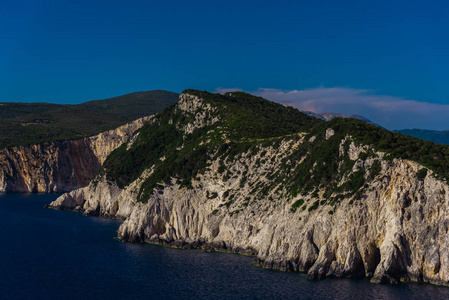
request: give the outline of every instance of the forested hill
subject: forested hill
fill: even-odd
[[[161,243],[178,247],[230,251],[257,255],[257,264],[270,268],[306,272],[309,278],[368,276],[375,282],[424,281],[449,285],[449,252],[445,246],[448,240],[449,194],[449,147],[388,131],[352,118],[336,118],[327,122],[306,115],[295,109],[240,92],[227,93],[223,95],[186,89],[180,96],[178,102],[155,115],[128,140],[108,156],[98,174],[88,186],[60,197],[48,207],[63,209],[73,209],[86,215],[97,215],[125,219],[117,233],[122,241]]]
[[[431,169],[442,178],[449,178],[449,147],[394,133],[352,118],[343,119],[337,118],[327,122],[308,116],[293,108],[284,106],[241,92],[233,92],[222,95],[186,89],[178,103],[157,114],[155,121],[147,124],[142,128],[136,141],[131,145],[124,145],[112,153],[105,162],[102,172],[106,174],[109,180],[116,182],[120,187],[124,187],[134,181],[146,170],[151,168],[155,170],[142,187],[141,194],[142,198],[161,182],[170,182],[171,178],[176,178],[188,186],[197,173],[203,172],[208,166],[208,162],[219,157],[226,160],[263,146],[279,144],[281,140],[299,139],[298,133],[307,134],[300,148],[296,151],[280,165],[274,181],[288,183],[293,191],[306,188],[311,190],[323,185],[331,195],[354,165],[348,161],[342,160],[340,147],[348,148],[351,142],[367,146],[369,150],[363,156],[375,158],[374,152],[381,151],[386,153],[385,159],[399,158],[413,160]],[[350,189],[355,193],[361,188],[357,184]],[[327,137],[327,132],[333,132],[332,137]],[[290,168],[296,168],[296,172],[291,172]],[[366,176],[361,173],[357,176]]]
[[[138,92],[108,99],[91,101],[75,105],[63,105],[47,103],[10,103],[6,102],[0,103],[0,148],[11,146],[37,144],[52,141],[75,139],[95,135],[101,132],[112,129],[141,117],[151,115],[162,110],[177,101],[179,94],[171,92],[157,90],[153,91]]]
[[[223,95],[193,90],[186,90],[181,96],[179,102],[169,107],[155,116],[155,121],[148,123],[141,129],[135,142],[131,146],[123,145],[108,157],[101,172],[107,174],[108,179],[114,181],[120,186],[126,186],[141,175],[143,171],[155,165],[156,169],[153,176],[146,181],[145,188],[148,193],[159,181],[168,181],[173,177],[178,178],[188,185],[192,177],[207,166],[207,161],[215,155],[221,155],[225,153],[239,153],[266,141],[270,143],[271,139],[308,131],[315,125],[324,122],[320,120],[302,113],[296,109],[288,107],[248,94],[240,92],[234,92]],[[199,101],[191,100],[192,96]]]

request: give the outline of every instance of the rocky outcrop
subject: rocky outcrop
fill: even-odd
[[[111,152],[131,137],[133,133],[152,117],[144,117],[109,131],[90,137],[77,140],[47,143],[38,145],[9,147],[0,150],[0,192],[45,192],[45,193],[70,191],[87,185],[93,179],[102,163]]]
[[[292,271],[307,272],[308,278],[369,276],[376,283],[393,283],[401,281],[421,281],[449,286],[449,187],[445,180],[429,169],[413,161],[396,158],[361,143],[348,134],[342,134],[340,126],[307,133],[295,133],[273,138],[231,140],[221,120],[211,113],[214,107],[207,107],[201,98],[181,94],[180,104],[171,111],[169,123],[182,133],[183,147],[170,146],[172,157],[168,158],[163,154],[142,172],[139,177],[122,189],[107,179],[107,171],[83,188],[63,195],[48,206],[57,209],[73,209],[86,214],[125,219],[117,233],[122,241],[162,243],[178,247],[237,252],[255,255],[257,264],[265,267]],[[203,145],[211,145],[212,152],[206,166],[184,181],[174,176],[154,181],[159,162],[174,161],[184,151],[194,151]],[[194,145],[189,140],[189,134],[198,140],[197,130],[205,130],[206,134]],[[149,178],[158,184],[149,185]],[[156,115],[153,125],[158,125]],[[146,144],[137,144],[141,149]]]
[[[302,197],[309,208],[313,202],[326,199],[300,196],[289,200],[272,194],[260,199],[250,193],[250,184],[240,187],[241,175],[226,181],[217,172],[219,162],[214,162],[210,171],[198,177],[192,184],[192,189],[182,188],[175,183],[153,193],[146,204],[137,202],[138,180],[123,191],[103,179],[98,183],[62,196],[49,207],[81,210],[87,215],[98,215],[126,219],[117,232],[123,241],[162,243],[183,247],[201,247],[205,249],[241,252],[257,255],[257,263],[265,267],[294,271],[307,272],[309,278],[372,276],[372,282],[424,281],[439,284],[449,285],[449,251],[446,246],[449,242],[449,186],[429,173],[422,182],[414,176],[421,166],[414,162],[396,159],[391,162],[383,161],[381,172],[359,201],[349,197],[334,207],[325,205],[314,210],[304,209],[292,210],[292,204]],[[266,165],[258,168],[246,161],[250,165],[248,177],[252,187],[264,181],[270,167]],[[271,148],[263,150],[274,156],[290,151],[295,145],[283,144],[276,150]],[[243,169],[243,161],[234,161],[227,166],[236,174]]]

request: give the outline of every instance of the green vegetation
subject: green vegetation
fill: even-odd
[[[218,108],[223,119],[224,126],[226,124],[227,130],[231,138],[235,139],[264,138],[281,136],[303,131],[318,123],[323,122],[315,118],[305,115],[296,109],[291,107],[287,107],[243,92],[231,92],[224,95],[216,94],[194,90],[186,90],[185,92],[199,97],[206,100],[210,103]]]
[[[151,115],[162,110],[176,101],[178,97],[176,93],[161,91],[150,91],[148,92],[140,92],[103,100],[97,100],[75,105],[63,105],[44,103],[0,103],[0,148],[19,145],[37,144],[46,142],[76,139],[94,135],[104,131],[112,129],[141,117]]]
[[[211,199],[217,198],[218,197],[218,193],[216,192],[212,192],[214,193],[210,194],[209,191],[207,191],[206,196],[206,198]]]
[[[284,180],[285,184],[290,187],[291,195],[296,195],[298,190],[302,188],[302,193],[311,193],[312,197],[318,197],[317,188],[325,189],[324,198],[330,198],[329,204],[332,204],[356,194],[355,199],[361,199],[367,181],[373,180],[380,172],[382,168],[380,161],[376,158],[368,170],[360,169],[355,172],[351,172],[356,161],[349,159],[348,153],[351,138],[356,144],[369,145],[369,150],[361,153],[358,159],[363,160],[376,157],[371,149],[386,152],[389,158],[401,158],[416,161],[432,170],[442,178],[449,179],[449,147],[421,140],[385,130],[358,120],[349,118],[345,119],[336,118],[326,123],[317,124],[305,138],[305,142],[290,157],[304,158],[301,164],[296,165],[298,161],[291,160],[291,165],[287,165],[285,160],[281,166],[282,170],[281,174],[289,174],[277,180]],[[324,134],[328,128],[332,128],[335,134],[326,140]],[[346,137],[352,137],[343,144],[344,155],[340,157],[340,145]],[[345,182],[340,186],[336,185],[343,180]],[[423,178],[424,171],[422,171],[419,178]],[[335,193],[339,194],[335,197],[330,197]]]
[[[432,170],[441,177],[448,178],[449,164],[449,147],[435,144],[388,131],[355,119],[336,119],[326,122],[310,117],[290,107],[286,107],[263,99],[240,92],[228,93],[223,95],[191,90],[186,90],[189,94],[198,96],[211,106],[212,110],[205,110],[205,106],[199,107],[197,112],[187,113],[177,109],[174,104],[156,116],[156,121],[146,124],[141,130],[136,142],[127,150],[127,144],[120,147],[110,155],[104,164],[101,173],[106,175],[108,180],[116,182],[119,187],[124,187],[139,177],[144,170],[152,168],[153,174],[145,179],[139,192],[139,201],[146,201],[158,183],[172,184],[173,180],[190,189],[196,177],[210,167],[210,161],[219,160],[218,173],[223,181],[238,177],[240,172],[234,173],[227,168],[245,154],[246,159],[251,158],[251,164],[258,168],[264,168],[271,158],[264,147],[271,147],[276,150],[282,141],[295,142],[302,138],[296,133],[307,132],[300,147],[295,148],[289,156],[284,158],[267,175],[269,182],[255,184],[247,175],[248,169],[244,170],[239,181],[240,187],[249,186],[255,199],[270,198],[282,186],[277,197],[291,199],[298,195],[309,196],[317,200],[307,208],[310,212],[322,205],[336,205],[339,201],[352,197],[351,202],[363,199],[363,195],[370,182],[376,178],[382,169],[382,165],[374,150],[386,152],[390,160],[394,158],[403,158],[416,161]],[[197,113],[205,117],[204,123],[209,125],[197,128],[189,135],[182,129],[189,123],[193,123]],[[369,146],[358,154],[358,158],[351,160],[348,152],[352,143]],[[292,204],[290,211],[294,212],[300,207],[304,211],[307,207],[301,199]],[[331,137],[325,138],[325,131],[331,127],[335,132]],[[234,197],[229,197],[224,206],[229,207],[233,202]],[[418,179],[426,175],[420,173]],[[226,190],[224,198],[229,196]],[[216,195],[206,195],[210,198]],[[366,161],[362,164],[355,162]]]
[[[427,173],[428,170],[425,168],[423,168],[419,170],[416,174],[416,175],[418,179],[418,180],[422,181],[426,177]]]
[[[192,179],[199,171],[207,166],[207,161],[209,157],[208,148],[206,145],[200,146],[197,142],[201,135],[207,133],[206,128],[195,131],[190,140],[184,140],[183,133],[176,128],[176,125],[187,121],[182,113],[175,113],[175,107],[171,106],[158,115],[158,122],[147,123],[144,127],[141,128],[140,133],[136,141],[130,149],[126,150],[127,145],[123,145],[111,154],[105,162],[101,172],[106,173],[109,180],[114,181],[122,188],[139,177],[143,171],[151,166],[155,166],[154,176],[149,177],[144,183],[140,192],[141,197],[146,197],[150,194],[157,183],[162,182],[170,183],[171,177],[178,178],[182,185],[189,187]],[[160,157],[166,157],[162,161]]]
[[[319,204],[319,200],[318,200],[314,202],[308,209],[309,212],[318,208]]]
[[[128,120],[134,120],[143,116],[148,116],[161,111],[178,100],[179,94],[172,92],[160,90],[152,90],[154,91],[136,92],[103,100],[94,100],[71,106],[76,110],[92,111],[102,113],[107,113],[126,118]]]
[[[282,135],[308,130],[315,124],[321,121],[303,114],[295,109],[271,102],[261,98],[242,93],[234,93],[224,95],[188,90],[190,94],[199,96],[213,107],[218,108],[219,121],[212,125],[197,129],[193,133],[185,135],[179,128],[195,120],[195,115],[179,112],[174,104],[157,115],[157,122],[146,124],[141,130],[137,139],[130,149],[126,151],[127,145],[123,145],[111,154],[105,162],[100,173],[106,174],[108,180],[116,182],[119,187],[124,187],[139,177],[145,169],[155,167],[153,175],[147,178],[142,185],[139,194],[139,200],[145,201],[159,182],[170,183],[171,178],[177,178],[178,182],[187,187],[191,187],[191,181],[199,173],[209,166],[209,159],[214,158],[224,157],[226,161],[231,161],[244,152],[250,151],[257,152],[262,138],[272,143],[269,139]],[[226,168],[222,161],[217,173],[224,173]],[[230,140],[225,144],[221,137],[224,133]],[[231,175],[228,171],[223,177],[224,181],[232,176]],[[213,119],[216,115],[208,114],[208,119]],[[164,160],[159,159],[164,156]],[[269,190],[267,186],[265,192]]]
[[[360,189],[365,183],[364,174],[365,174],[364,170],[360,170],[356,172],[351,174],[348,181],[347,181],[341,186],[344,191],[350,191],[354,193]]]
[[[297,208],[302,206],[304,204],[304,200],[302,199],[300,199],[296,201],[291,205],[291,212],[296,212]]]
[[[368,145],[377,150],[385,152],[391,155],[391,157],[413,160],[433,170],[436,174],[442,178],[449,179],[449,146],[442,145],[412,137],[384,130],[369,124],[353,119],[335,119],[328,123],[340,136],[350,135],[359,143]]]
[[[381,164],[379,160],[375,160],[372,165],[370,169],[369,179],[372,180],[379,174],[382,169],[382,168]]]

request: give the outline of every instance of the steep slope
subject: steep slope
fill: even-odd
[[[417,129],[405,129],[401,130],[395,130],[395,132],[398,132],[404,135],[412,136],[421,139],[429,141],[436,143],[447,145],[449,145],[449,132],[448,130],[440,131],[431,130]]]
[[[104,132],[94,136],[82,139],[47,143],[28,146],[18,146],[5,148],[0,150],[0,192],[67,192],[87,185],[97,173],[99,168],[109,154],[115,149],[130,138],[135,131],[152,117],[144,117],[109,131]]]
[[[97,100],[75,105],[63,105],[44,103],[0,103],[0,148],[15,146],[22,146],[89,137],[125,124],[142,117],[151,115],[162,110],[176,101],[179,95],[175,93],[166,91],[150,91],[146,92],[139,92],[103,100]]]
[[[307,272],[309,278],[371,276],[373,282],[424,281],[449,285],[449,251],[445,246],[449,241],[449,188],[446,182],[449,172],[449,148],[387,131],[354,119],[337,119],[325,122],[307,116],[296,110],[242,93],[229,93],[224,95],[188,90],[181,95],[177,104],[158,114],[125,144],[116,149],[106,160],[98,176],[86,187],[61,196],[48,207],[82,211],[87,215],[98,215],[126,219],[117,232],[123,241],[164,243],[181,247],[242,252],[256,255],[258,263],[266,267]]]

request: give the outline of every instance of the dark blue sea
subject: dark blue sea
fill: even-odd
[[[1,236],[0,259],[0,299],[7,299],[430,299],[449,299],[449,288],[415,283],[392,285],[382,285],[370,284],[368,279],[348,279],[313,281],[306,280],[306,275],[262,269],[251,264],[252,258],[234,254],[220,253],[208,253],[197,250],[179,250],[156,245],[122,243],[114,238],[121,221],[82,216],[70,211],[58,211],[42,208],[48,203],[55,199],[58,195],[14,194],[0,195],[0,228]]]

